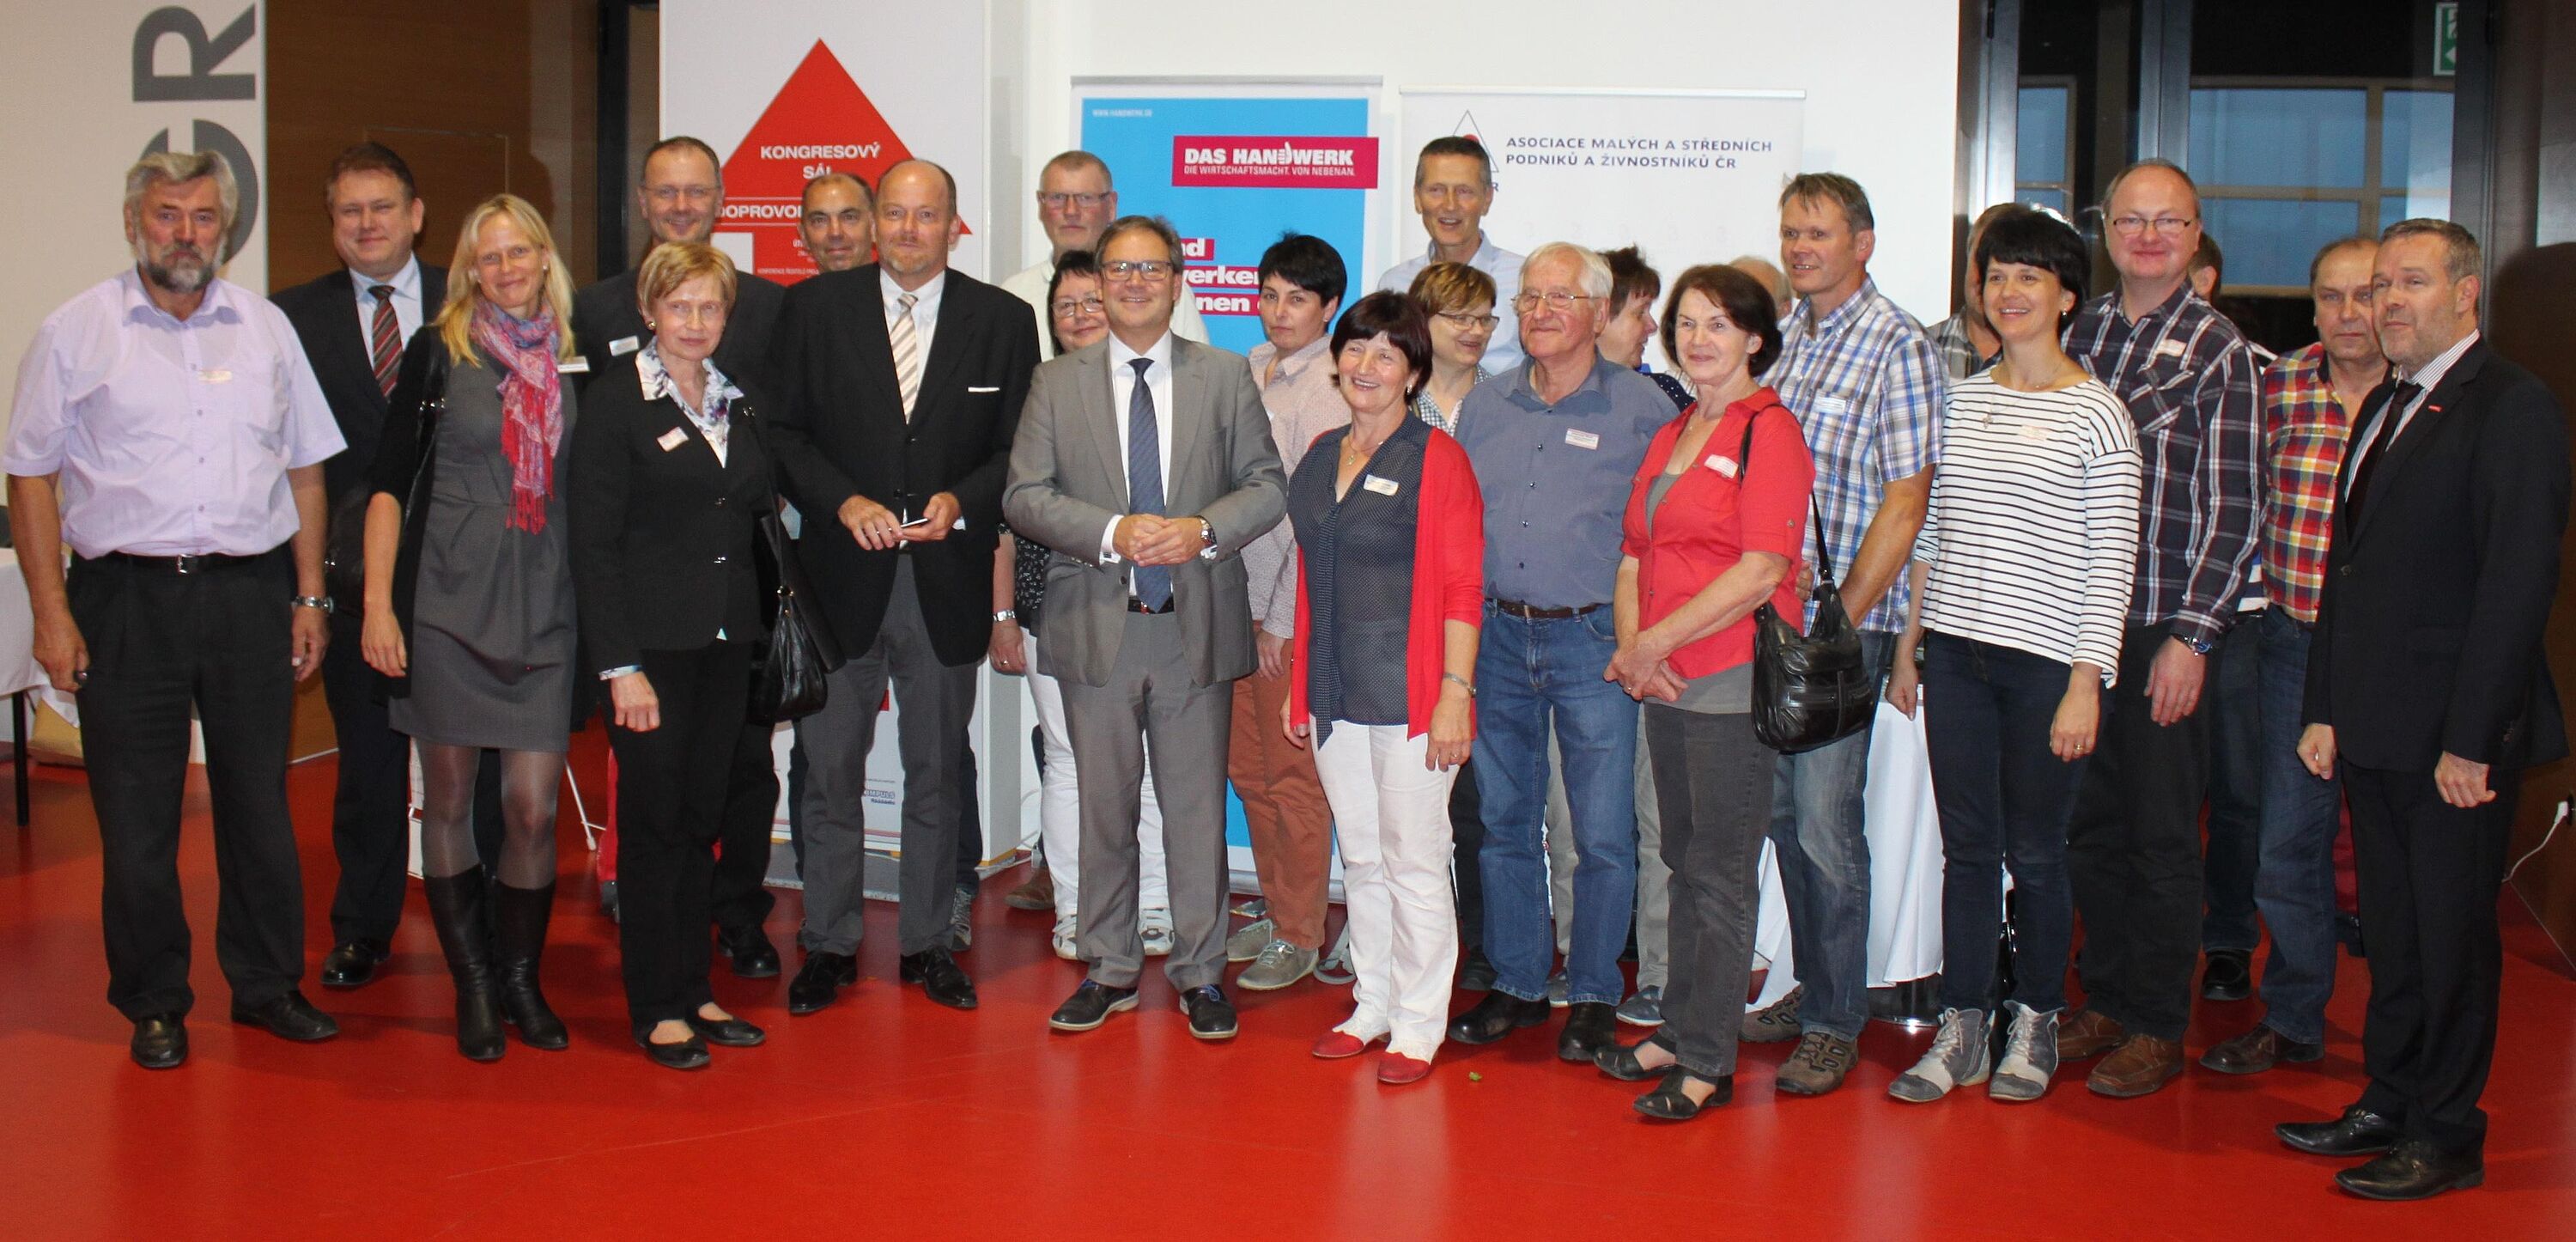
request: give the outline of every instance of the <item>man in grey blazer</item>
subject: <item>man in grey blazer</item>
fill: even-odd
[[[1257,665],[1241,549],[1285,516],[1285,478],[1259,394],[1243,357],[1173,337],[1171,323],[1183,287],[1181,241],[1162,219],[1130,216],[1108,225],[1099,251],[1112,335],[1038,367],[1014,445],[1003,512],[1011,529],[1054,550],[1048,569],[1041,660],[1061,678],[1080,785],[1081,846],[1078,950],[1089,968],[1086,980],[1049,1020],[1057,1031],[1087,1031],[1135,1005],[1144,947],[1137,929],[1138,845],[1135,829],[1148,739],[1163,812],[1176,938],[1164,967],[1196,1038],[1227,1039],[1236,1033],[1236,1013],[1221,989],[1226,878],[1223,793],[1233,683]]]

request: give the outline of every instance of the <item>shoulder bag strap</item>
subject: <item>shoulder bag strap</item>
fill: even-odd
[[[1811,513],[1815,526],[1818,555],[1818,581],[1821,586],[1831,586],[1835,579],[1824,523],[1811,486],[1810,495]],[[1757,411],[1748,418],[1739,455],[1739,487],[1745,477],[1749,477],[1752,444],[1755,425],[1763,411]]]

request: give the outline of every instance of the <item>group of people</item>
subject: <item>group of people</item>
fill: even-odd
[[[1658,274],[1636,253],[1554,241],[1517,255],[1486,236],[1493,164],[1472,137],[1423,148],[1413,193],[1430,245],[1358,297],[1333,246],[1285,234],[1258,267],[1263,344],[1247,358],[1205,344],[1172,225],[1119,211],[1107,166],[1078,150],[1047,163],[1036,196],[1051,256],[996,287],[947,267],[961,229],[953,179],[925,160],[806,186],[802,236],[821,274],[782,290],[708,244],[724,196],[714,151],[673,137],[647,155],[637,198],[655,241],[639,269],[575,292],[540,213],[506,194],[466,212],[450,270],[412,256],[424,208],[400,156],[369,143],[341,155],[324,186],[342,269],[263,303],[217,278],[235,203],[218,156],[149,155],[129,175],[124,218],[137,264],[57,311],[28,352],[4,457],[43,665],[80,700],[105,856],[110,991],[148,1068],[184,1060],[188,945],[173,863],[190,711],[205,722],[233,1018],[300,1040],[337,1030],[302,994],[301,900],[282,777],[292,681],[324,672],[342,745],[328,987],[371,979],[400,914],[406,740],[420,748],[422,865],[467,1057],[567,1043],[539,988],[554,878],[554,790],[571,727],[602,710],[618,763],[620,944],[634,1040],[675,1069],[765,1037],[711,997],[713,945],[746,977],[781,974],[761,885],[778,782],[751,691],[782,567],[767,525],[791,505],[809,604],[847,658],[797,732],[788,790],[805,905],[789,1013],[816,1013],[859,979],[863,767],[891,684],[904,774],[898,976],[936,1003],[971,1010],[971,717],[980,663],[1027,677],[1040,712],[1042,869],[1011,901],[1053,911],[1055,952],[1086,967],[1050,1026],[1086,1032],[1137,1006],[1145,959],[1158,955],[1194,1037],[1237,1033],[1226,985],[1270,991],[1337,967],[1354,981],[1350,1014],[1312,1047],[1417,1082],[1447,1042],[1494,1044],[1567,1008],[1557,1054],[1648,1089],[1636,1111],[1677,1121],[1728,1102],[1742,1042],[1796,1041],[1775,1081],[1793,1096],[1837,1090],[1868,1018],[1867,730],[1784,755],[1757,734],[1757,627],[1842,611],[1889,703],[1924,714],[1945,862],[1940,1028],[1889,1094],[1919,1104],[1983,1082],[1995,1100],[2036,1101],[2071,1061],[2104,1096],[2148,1095],[2180,1075],[2206,904],[2220,901],[2218,731],[2244,729],[2260,773],[2241,877],[2272,936],[2261,1023],[2200,1058],[2238,1075],[2320,1057],[2335,954],[2332,841],[2349,800],[2371,973],[2364,1096],[2338,1119],[2279,1128],[2296,1149],[2379,1158],[2338,1175],[2353,1193],[2404,1199],[2478,1183],[2500,961],[2494,906],[2519,769],[2566,751],[2542,648],[2568,500],[2566,436],[2546,389],[2479,340],[2480,248],[2457,224],[2417,219],[2325,246],[2310,269],[2320,342],[2265,365],[2194,283],[2215,261],[2188,173],[2147,160],[2112,181],[2102,214],[2113,287],[2095,290],[2092,247],[2054,214],[2004,205],[1973,224],[1960,311],[1928,331],[1876,288],[1870,199],[1849,177],[1808,172],[1783,187],[1779,254]],[[1800,986],[1747,1013],[1761,845],[1775,846]],[[1248,819],[1264,908],[1230,934],[1223,823],[1229,781]],[[1327,946],[1326,883],[1338,850],[1348,926]],[[2250,695],[2212,669],[2249,632]]]

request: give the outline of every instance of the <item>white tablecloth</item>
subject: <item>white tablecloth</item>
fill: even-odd
[[[1943,967],[1941,908],[1944,860],[1930,778],[1921,712],[1911,719],[1882,700],[1874,725],[1866,793],[1866,833],[1871,855],[1871,917],[1868,941],[1868,987],[1883,987],[1935,974]],[[1760,902],[1755,935],[1756,969],[1767,960],[1771,969],[1754,1007],[1769,1005],[1796,985],[1796,971],[1775,851],[1766,841],[1761,862]]]

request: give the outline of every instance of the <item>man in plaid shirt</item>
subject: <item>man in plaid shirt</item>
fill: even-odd
[[[2079,967],[2088,1005],[2060,1029],[2059,1052],[2068,1061],[2112,1052],[2088,1077],[2088,1088],[2117,1098],[2150,1094],[2181,1073],[2202,913],[2203,881],[2199,814],[2209,774],[2210,720],[2200,703],[2206,663],[2245,591],[2261,525],[2256,363],[2236,327],[2191,291],[2185,276],[2201,230],[2197,189],[2180,167],[2150,159],[2113,179],[2104,215],[2118,289],[2083,306],[2067,330],[2067,352],[2123,398],[2135,423],[2145,468],[2139,564],[2115,695],[2069,826],[2067,868],[2086,936]]]
[[[2333,988],[2335,964],[2335,884],[2332,849],[2338,826],[2339,782],[2313,775],[2297,755],[2311,636],[2322,592],[2336,493],[2353,414],[2389,372],[2373,325],[2371,289],[2377,241],[2358,236],[2329,243],[2311,263],[2311,288],[2319,342],[2279,359],[2262,377],[2261,398],[2266,495],[2262,547],[2270,606],[2260,616],[2259,712],[2261,725],[2262,800],[2254,899],[2273,941],[2260,986],[2266,1014],[2257,1026],[2216,1046],[2200,1059],[2203,1067],[2230,1074],[2260,1073],[2281,1062],[2313,1062],[2322,1056],[2324,1010]]]
[[[1877,291],[1865,268],[1874,248],[1874,220],[1866,193],[1848,177],[1823,172],[1793,177],[1782,194],[1781,258],[1799,300],[1781,325],[1785,350],[1765,378],[1799,420],[1816,464],[1815,499],[1823,529],[1810,522],[1808,564],[1815,564],[1818,545],[1830,554],[1844,606],[1860,632],[1873,676],[1883,678],[1909,606],[1903,572],[1926,512],[1947,379],[1940,358],[1918,322]],[[1869,853],[1864,831],[1864,796],[1871,733],[1866,730],[1832,745],[1779,758],[1772,827],[1800,981],[1799,989],[1744,1019],[1741,1037],[1750,1042],[1800,1040],[1776,1079],[1780,1091],[1818,1096],[1839,1086],[1857,1059],[1856,1037],[1867,1018],[1867,941],[1871,914]]]

